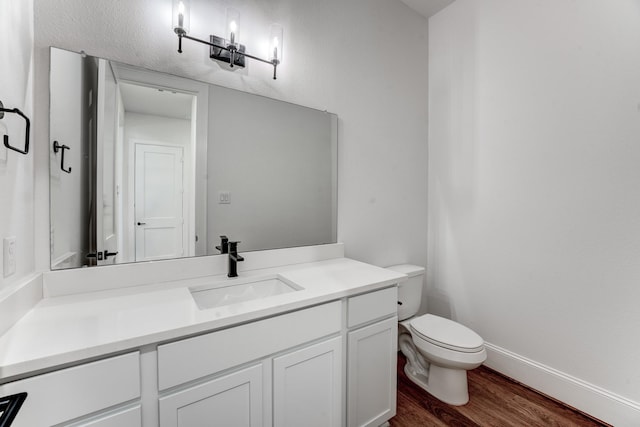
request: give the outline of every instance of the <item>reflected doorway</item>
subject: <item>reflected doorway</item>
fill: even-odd
[[[125,158],[123,163],[126,169],[123,189],[126,207],[123,211],[123,222],[129,225],[129,231],[122,234],[124,252],[121,261],[127,262],[155,260],[187,256],[195,251],[195,236],[188,232],[193,226],[193,190],[189,184],[193,182],[195,167],[193,163],[195,142],[194,128],[196,96],[165,88],[151,87],[130,82],[122,82],[120,86],[124,110],[124,128]]]

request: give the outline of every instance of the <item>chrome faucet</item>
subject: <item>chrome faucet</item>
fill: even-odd
[[[238,276],[237,271],[237,262],[241,262],[245,259],[237,253],[237,244],[241,242],[237,241],[233,242],[229,241],[228,244],[229,253],[228,251],[228,277],[232,278]]]

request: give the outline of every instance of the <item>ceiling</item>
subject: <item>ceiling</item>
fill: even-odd
[[[418,13],[426,18],[428,18],[446,7],[451,4],[455,0],[400,0],[405,4]]]
[[[120,83],[120,89],[125,111],[130,112],[153,115],[164,117],[183,119],[191,119],[192,104],[193,96],[188,94],[174,92],[167,90],[148,87],[126,83]]]

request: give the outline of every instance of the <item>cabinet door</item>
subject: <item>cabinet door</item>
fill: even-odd
[[[323,427],[340,426],[342,414],[342,339],[337,337],[276,358],[273,363],[273,407],[274,427]]]
[[[161,398],[159,399],[160,411],[160,427],[167,427],[227,426],[242,427],[257,427],[262,425],[263,416],[262,399],[262,365],[257,365]]]
[[[348,333],[348,359],[347,366],[348,374],[347,391],[348,395],[347,404],[348,427],[363,426],[379,426],[396,414],[396,402],[397,380],[396,370],[397,358],[397,317],[394,317]]]

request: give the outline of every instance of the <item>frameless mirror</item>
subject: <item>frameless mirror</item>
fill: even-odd
[[[217,254],[221,235],[240,242],[241,251],[249,251],[331,243],[336,243],[337,133],[337,115],[264,97],[51,47],[50,96],[50,131],[51,269],[58,269]]]

